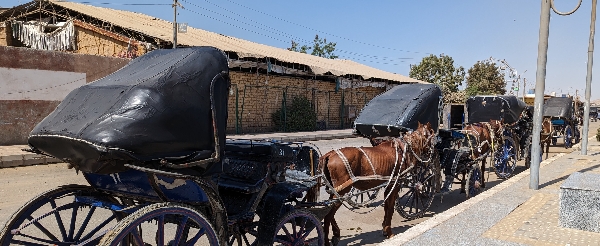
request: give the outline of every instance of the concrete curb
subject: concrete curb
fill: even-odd
[[[57,163],[61,161],[55,158],[37,154],[29,153],[24,152],[24,154],[0,156],[0,168],[6,168],[22,166],[28,166],[42,164]]]
[[[439,214],[435,215],[431,218],[410,228],[403,233],[397,235],[392,238],[386,240],[378,245],[387,246],[391,246],[402,245],[419,236],[431,229],[437,226],[461,213],[478,203],[492,196],[526,177],[530,176],[529,172],[524,171],[519,174],[514,176],[487,190],[482,193],[455,206]],[[564,153],[560,153],[540,163],[540,168],[542,168],[567,154]]]
[[[447,210],[439,214],[435,215],[431,218],[410,228],[403,233],[397,235],[392,238],[386,240],[378,245],[387,246],[392,246],[401,245],[406,243],[448,220],[463,212],[478,203],[492,196],[526,177],[530,176],[529,172],[525,171],[504,181],[490,189]],[[581,142],[572,146],[573,150],[569,153],[560,153],[540,163],[540,169],[562,157],[575,151],[581,150]],[[595,136],[593,137],[589,137],[588,140],[593,140]]]

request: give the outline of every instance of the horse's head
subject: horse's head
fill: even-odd
[[[551,121],[549,117],[545,117],[543,118],[542,127],[542,133],[546,133],[547,134],[551,132],[552,132],[552,125]]]
[[[491,129],[496,137],[500,137],[502,136],[503,124],[503,120],[490,120],[489,124]]]
[[[430,123],[422,124],[419,121],[417,129],[410,134],[411,144],[413,150],[417,155],[421,156],[425,153],[429,153],[430,150],[433,146],[435,138],[435,133]]]

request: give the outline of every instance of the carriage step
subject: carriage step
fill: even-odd
[[[132,213],[136,211],[138,207],[125,207],[121,205],[113,203],[112,202],[100,199],[98,197],[86,196],[75,196],[75,201],[81,203],[87,204],[91,206],[99,207],[109,209],[115,211],[127,213]]]

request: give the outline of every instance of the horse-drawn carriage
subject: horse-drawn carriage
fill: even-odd
[[[598,120],[598,107],[590,107],[589,116],[590,121],[595,122]]]
[[[221,51],[207,46],[172,50],[156,50],[136,59],[115,73],[79,88],[70,93],[53,112],[35,127],[29,138],[30,151],[55,157],[67,163],[85,177],[89,185],[67,185],[47,191],[28,202],[13,215],[0,232],[0,245],[267,245],[280,244],[285,245],[324,244],[324,235],[321,220],[331,207],[327,201],[319,202],[306,195],[315,184],[319,154],[313,147],[287,143],[243,140],[225,140],[229,83],[227,57]]]
[[[373,146],[380,146],[382,142],[396,139],[406,144],[403,152],[415,157],[416,162],[410,164],[415,167],[402,175],[389,173],[396,178],[400,180],[398,188],[404,189],[396,201],[395,208],[400,215],[408,219],[418,218],[424,214],[432,203],[435,194],[439,189],[439,163],[434,152],[433,144],[434,136],[429,136],[430,145],[418,151],[423,155],[416,154],[417,145],[409,142],[409,133],[417,130],[420,124],[429,124],[432,131],[437,131],[439,122],[439,114],[441,107],[441,90],[434,84],[405,84],[397,86],[374,98],[364,107],[354,123],[354,134],[360,136],[368,138]],[[404,155],[399,162],[404,162]]]
[[[550,138],[552,145],[557,145],[557,138],[563,138],[564,142],[564,148],[572,148],[573,142],[578,143],[580,140],[580,134],[577,117],[576,118],[572,97],[553,97],[547,99],[544,104],[543,116],[545,121],[551,123]]]
[[[532,121],[533,117],[532,107],[528,107],[525,103],[514,96],[507,95],[503,96],[477,96],[471,97],[467,100],[468,122],[471,124],[480,124],[492,121],[498,121],[501,125],[497,132],[492,131],[491,142],[491,148],[494,152],[492,158],[494,170],[498,177],[505,179],[511,176],[515,169],[518,161],[525,159],[526,166],[529,166],[531,159],[530,152],[531,154],[532,133],[533,125]]]

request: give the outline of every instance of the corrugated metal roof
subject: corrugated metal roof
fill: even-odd
[[[349,60],[333,59],[329,59],[287,50],[215,33],[191,27],[188,27],[187,33],[179,33],[177,39],[178,44],[190,46],[213,46],[225,51],[231,51],[237,53],[240,58],[249,57],[262,58],[269,57],[285,62],[303,64],[309,66],[315,74],[320,75],[325,74],[328,72],[337,76],[350,75],[361,75],[364,79],[377,78],[400,82],[404,82],[423,83],[421,81],[401,75],[388,72],[374,68]],[[71,2],[65,2],[53,0],[52,3],[77,12],[99,19],[103,21],[153,37],[168,41],[172,41],[173,29],[173,23],[154,17],[139,13],[112,9]]]

